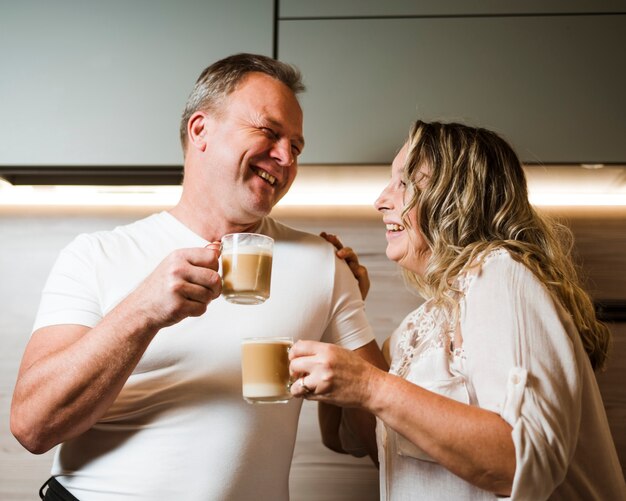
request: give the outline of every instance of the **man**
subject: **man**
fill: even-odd
[[[304,89],[296,69],[260,55],[238,54],[212,64],[200,76],[190,96],[180,125],[185,160],[182,198],[174,208],[114,230],[79,236],[61,253],[44,289],[33,333],[22,360],[12,404],[11,430],[29,451],[41,454],[58,444],[49,490],[82,500],[204,500],[288,499],[288,478],[301,402],[298,398],[285,405],[249,405],[241,398],[240,339],[249,335],[286,336],[335,342],[378,364],[384,364],[365,318],[358,287],[348,267],[334,256],[334,248],[320,238],[290,229],[266,216],[292,185],[297,169],[297,158],[303,147],[302,112],[295,94]],[[260,306],[231,305],[220,298],[221,280],[218,273],[219,239],[232,232],[259,232],[275,238],[271,298]],[[350,429],[371,422],[356,413]]]

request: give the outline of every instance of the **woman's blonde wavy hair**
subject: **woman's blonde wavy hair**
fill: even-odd
[[[466,266],[487,255],[491,249],[506,248],[515,260],[525,265],[561,303],[570,314],[595,371],[604,367],[610,340],[609,328],[597,320],[590,296],[582,288],[576,267],[569,256],[573,245],[572,234],[566,227],[538,214],[529,203],[526,180],[520,161],[511,146],[494,132],[461,124],[417,121],[411,129],[404,175],[411,196],[403,212],[404,226],[409,227],[408,213],[416,210],[419,229],[432,252],[425,273],[421,276],[405,270],[405,278],[424,296],[442,304],[453,305],[455,279]]]

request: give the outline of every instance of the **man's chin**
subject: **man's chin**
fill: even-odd
[[[263,202],[264,203],[259,203],[251,204],[247,207],[245,209],[246,214],[251,218],[255,220],[259,220],[266,216],[270,214],[275,204]]]
[[[280,194],[275,191],[271,192],[250,191],[247,195],[241,202],[241,210],[248,215],[257,219],[257,220],[269,215],[278,202],[284,195],[285,193]]]

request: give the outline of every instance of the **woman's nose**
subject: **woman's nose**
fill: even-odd
[[[383,212],[390,209],[390,204],[388,194],[389,185],[383,189],[383,190],[375,201],[374,206],[378,211]]]

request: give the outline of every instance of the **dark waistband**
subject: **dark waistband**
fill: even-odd
[[[76,497],[67,490],[62,484],[57,481],[55,477],[50,477],[41,487],[39,491],[40,498],[46,501],[80,501]],[[46,486],[48,487],[45,493],[43,492]]]

